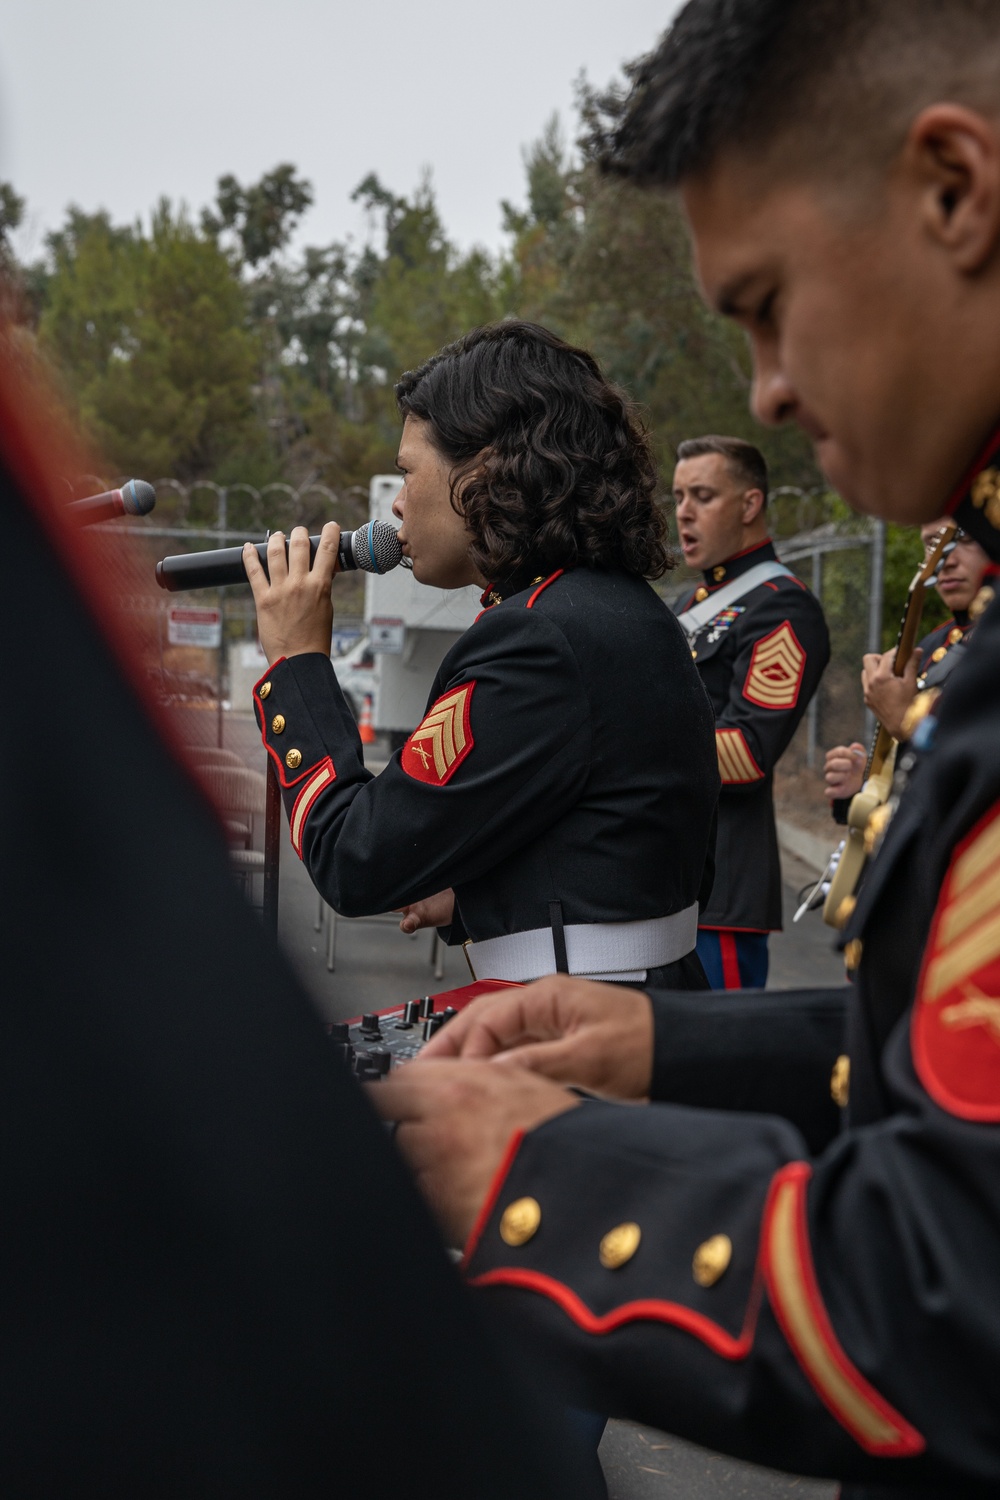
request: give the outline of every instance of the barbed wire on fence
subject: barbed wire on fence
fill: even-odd
[[[361,507],[367,508],[368,488],[356,485],[339,492],[312,479],[297,487],[280,480],[258,487],[243,481],[223,484],[210,480],[183,481],[169,476],[156,480],[157,510],[149,516],[125,523],[149,536],[230,544],[243,539],[262,540],[266,533],[277,530],[286,531],[299,524],[319,525],[322,520],[337,519],[352,523]],[[213,519],[198,519],[196,498],[201,491],[214,496]],[[108,490],[125,481],[90,475],[82,477],[97,490]],[[169,516],[169,524],[162,524],[165,508]],[[310,506],[309,498],[319,502]]]

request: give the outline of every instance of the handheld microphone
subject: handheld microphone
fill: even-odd
[[[155,573],[157,583],[162,588],[172,592],[198,588],[219,587],[247,582],[241,546],[167,557],[157,563]],[[385,521],[369,521],[355,531],[341,532],[338,553],[338,568],[343,571],[360,569],[373,574],[383,574],[401,564],[408,566],[410,561],[404,558],[396,529]],[[255,543],[258,557],[267,574],[267,543]],[[310,564],[314,560],[320,536],[310,536]],[[286,538],[285,547],[287,556],[289,542]]]
[[[86,526],[128,515],[145,515],[152,511],[156,502],[156,493],[154,487],[146,481],[130,479],[117,489],[68,503],[67,509],[78,519],[79,524]]]

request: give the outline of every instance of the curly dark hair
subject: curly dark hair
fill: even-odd
[[[473,330],[400,378],[394,389],[400,413],[427,421],[434,444],[451,464],[452,502],[473,536],[469,554],[482,576],[494,581],[526,578],[568,567],[613,568],[656,579],[673,566],[664,514],[656,502],[657,473],[648,438],[627,396],[607,381],[592,356],[534,323],[508,320]]]

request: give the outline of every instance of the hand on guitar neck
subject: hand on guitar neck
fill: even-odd
[[[916,695],[922,650],[915,648],[906,663],[901,676],[895,674],[896,648],[882,654],[870,653],[863,656],[862,687],[865,705],[872,711],[879,722],[893,738],[899,740],[906,712]]]
[[[915,696],[920,652],[914,648],[926,590],[954,534],[955,526],[949,520],[925,541],[925,556],[911,583],[895,649],[886,653],[871,653],[864,657],[862,679],[865,702],[878,717],[878,726],[862,776],[862,787],[853,797],[847,814],[847,834],[838,855],[823,909],[823,918],[829,925],[842,929],[853,910],[861,874],[888,821],[886,806],[891,789],[896,743],[907,707]]]

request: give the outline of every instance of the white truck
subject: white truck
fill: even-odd
[[[445,654],[481,610],[480,591],[473,587],[447,591],[418,583],[407,568],[399,567],[384,575],[367,575],[365,589],[365,637],[349,656],[367,649],[374,655],[372,703],[372,719],[375,730],[388,736],[392,750],[398,748],[422,718],[433,679]],[[402,483],[398,475],[375,475],[370,482],[370,519],[398,524],[390,509]]]

